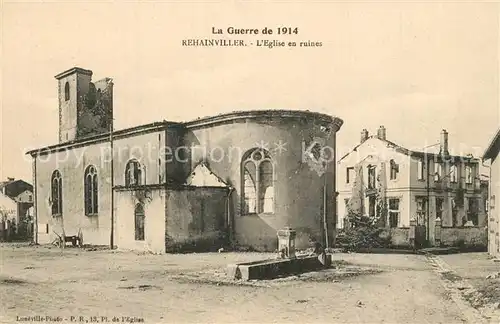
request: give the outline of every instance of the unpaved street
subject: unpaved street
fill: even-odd
[[[1,249],[2,262],[0,287],[2,301],[0,311],[5,322],[25,320],[30,316],[51,316],[53,320],[71,321],[117,321],[122,322],[143,321],[147,323],[229,323],[401,323],[456,323],[471,322],[471,317],[450,296],[441,279],[425,256],[409,255],[334,254],[334,260],[343,260],[338,269],[286,279],[234,285],[222,276],[227,263],[256,260],[275,256],[255,253],[220,253],[169,255],[156,255],[114,251],[87,251],[70,248],[64,250],[42,247],[19,247],[4,245]]]

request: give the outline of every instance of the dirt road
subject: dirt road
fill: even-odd
[[[247,285],[232,285],[223,280],[219,281],[227,264],[269,258],[270,255],[254,253],[219,253],[172,255],[157,255],[110,251],[84,251],[76,249],[48,249],[44,247],[16,247],[5,245],[0,247],[2,262],[0,278],[1,305],[0,312],[6,322],[57,322],[98,322],[193,323],[436,323],[463,323],[471,320],[443,287],[442,280],[424,256],[406,255],[335,254],[333,259],[342,260],[354,268],[370,270],[357,275],[337,276],[335,270],[319,275],[314,274],[282,280],[251,283]]]

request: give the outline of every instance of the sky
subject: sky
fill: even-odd
[[[58,143],[58,111],[56,74],[74,66],[93,70],[93,81],[110,76],[114,81],[114,104],[115,130],[161,120],[185,121],[235,110],[258,109],[305,109],[335,115],[345,121],[337,136],[337,150],[340,157],[358,143],[363,127],[373,134],[381,124],[387,129],[387,139],[413,150],[437,143],[442,129],[448,130],[451,152],[481,156],[500,124],[499,91],[499,4],[454,2],[371,2],[211,1],[125,2],[103,1],[71,2],[55,1],[3,1],[1,10],[0,165],[0,180],[9,177],[32,179],[30,158],[24,154],[28,150]],[[245,35],[224,37],[254,41],[258,39],[322,42],[322,47],[298,48],[228,47],[224,48],[182,47],[182,39],[217,37],[211,33],[212,28],[276,28],[281,26],[298,28],[298,35],[282,36]]]

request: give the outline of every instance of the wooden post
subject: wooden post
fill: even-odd
[[[416,226],[417,222],[416,219],[412,218],[410,221],[409,238],[410,244],[413,249],[417,248],[416,247]]]
[[[441,236],[442,224],[442,220],[439,218],[438,217],[435,221],[435,225],[434,242],[435,243],[434,245],[439,247],[441,244]]]

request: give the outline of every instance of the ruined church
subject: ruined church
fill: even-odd
[[[59,143],[30,151],[33,171],[36,243],[43,244],[54,242],[59,236],[79,236],[85,245],[112,245],[119,248],[160,253],[168,252],[216,250],[223,246],[241,246],[263,251],[275,251],[277,229],[289,226],[297,231],[296,248],[304,248],[315,242],[333,239],[336,227],[335,184],[335,147],[336,135],[343,123],[340,118],[308,111],[276,110],[239,111],[183,122],[167,120],[113,131],[113,79],[107,78],[92,82],[92,71],[75,67],[56,75],[59,100]]]

